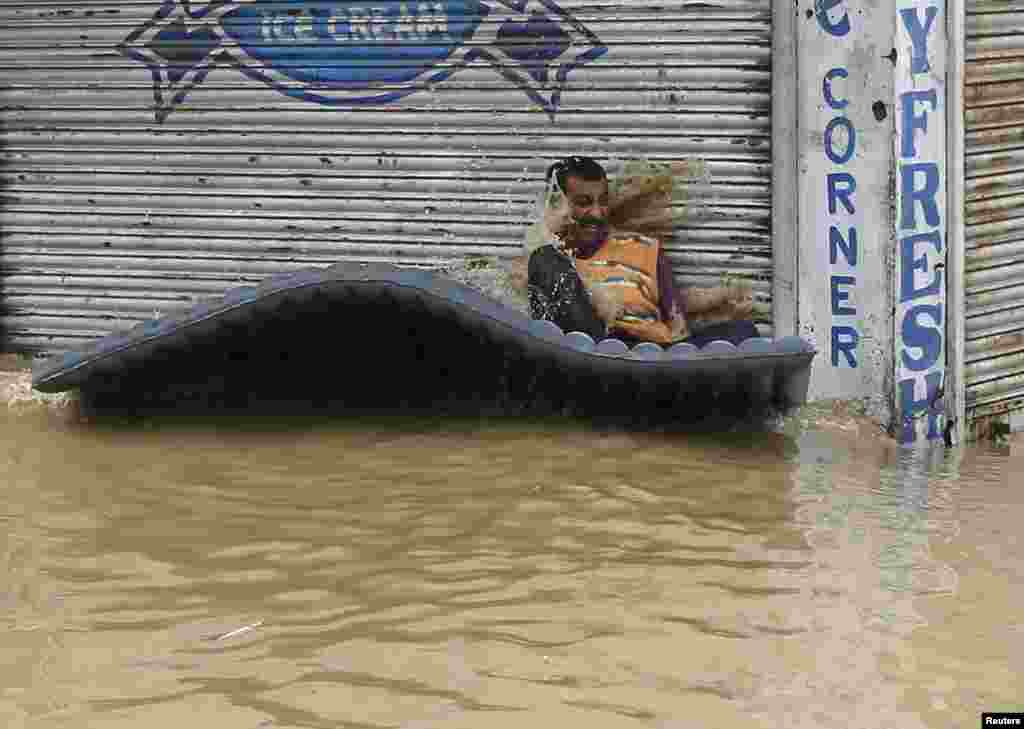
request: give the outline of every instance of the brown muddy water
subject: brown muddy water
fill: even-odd
[[[793,420],[773,429],[706,435],[626,432],[564,421],[368,420],[75,422],[45,412],[0,411],[0,727],[41,727],[366,727],[660,727],[975,727],[982,711],[1024,710],[1024,451],[1019,446],[904,452],[880,438]]]

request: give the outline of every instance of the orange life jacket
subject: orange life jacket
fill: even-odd
[[[605,287],[619,295],[624,305],[623,313],[609,327],[610,332],[618,332],[637,339],[668,345],[673,341],[670,325],[662,320],[659,307],[660,295],[658,288],[657,265],[660,245],[658,240],[633,233],[612,233],[591,258],[575,260],[577,271],[590,288]]]

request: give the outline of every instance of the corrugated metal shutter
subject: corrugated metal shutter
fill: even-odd
[[[225,288],[278,272],[349,259],[436,266],[472,254],[516,255],[547,165],[566,154],[589,154],[604,160],[703,158],[709,178],[697,191],[703,203],[669,245],[681,281],[709,285],[727,272],[750,277],[760,300],[771,303],[770,170],[771,9],[769,0],[718,0],[662,3],[529,0],[479,0],[490,10],[483,19],[459,17],[475,0],[422,3],[281,0],[231,3],[122,0],[0,0],[0,78],[3,204],[0,209],[2,314],[10,349],[53,352]],[[375,91],[403,98],[327,105],[295,97],[320,91],[282,76],[290,68],[328,74],[346,64],[336,59],[313,66],[301,55],[260,63],[226,27],[279,44],[327,31],[380,39],[401,29],[421,36],[447,22],[480,22],[471,38],[425,73]],[[505,30],[522,41],[519,49],[501,41]],[[410,65],[392,55],[379,66]]]
[[[966,406],[969,420],[1024,409],[1024,0],[970,0],[967,5],[965,90],[965,295],[965,360]]]

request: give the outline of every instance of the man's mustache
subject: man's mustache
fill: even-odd
[[[607,223],[607,219],[603,218],[585,216],[574,219],[574,221],[577,225],[584,226],[592,226],[596,227],[605,226]]]

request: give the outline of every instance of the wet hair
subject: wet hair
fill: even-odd
[[[565,191],[568,177],[577,177],[587,181],[599,181],[607,179],[606,171],[597,161],[589,157],[577,156],[570,156],[551,165],[548,169],[545,178],[548,183],[555,174],[560,190]]]

